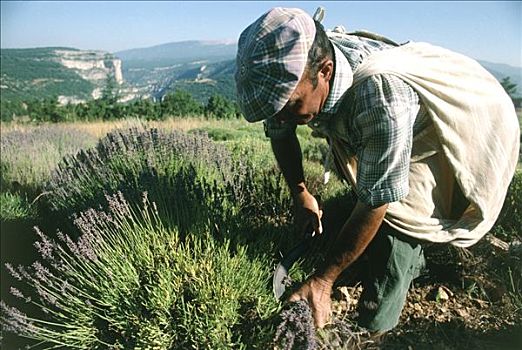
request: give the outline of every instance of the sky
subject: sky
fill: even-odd
[[[236,41],[243,29],[272,7],[300,7],[312,15],[318,6],[323,6],[327,12],[322,24],[328,29],[341,24],[350,31],[364,29],[386,36],[398,42],[413,41],[426,41],[467,55],[476,59],[522,67],[522,1],[516,1],[315,1],[96,1],[1,1],[1,48],[19,48],[57,46],[101,50],[113,52],[134,48],[148,47],[165,43],[188,40],[203,40]]]

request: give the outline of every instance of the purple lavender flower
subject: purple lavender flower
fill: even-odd
[[[96,253],[93,247],[92,240],[92,236],[91,236],[84,234],[79,238],[77,246],[78,246],[79,252],[83,257],[92,261],[97,261],[98,258]]]
[[[303,301],[299,301],[291,303],[281,312],[280,316],[282,320],[277,328],[274,340],[275,344],[282,349],[289,350],[295,349],[298,350],[311,350],[316,349],[317,344],[311,311],[307,303]]]
[[[47,260],[53,260],[54,258],[52,254],[54,249],[53,242],[45,235],[43,233],[36,225],[34,229],[37,234],[40,238],[41,241],[38,242],[38,241],[34,243],[34,245],[37,249],[43,258]]]
[[[122,192],[118,191],[116,194],[110,196],[108,195],[105,196],[109,206],[111,212],[123,216],[127,216],[131,215],[131,209],[128,203],[125,199]]]
[[[71,236],[66,235],[61,232],[58,231],[57,234],[58,238],[63,242],[67,244],[66,245],[68,248],[73,254],[74,255],[79,256],[80,254],[81,256],[80,251],[77,245],[70,237]]]
[[[52,276],[51,272],[38,261],[37,261],[32,264],[32,265],[34,269],[35,273],[37,279],[45,283],[50,283],[49,276]]]
[[[30,274],[29,274],[24,266],[20,265],[18,265],[17,268],[18,272],[22,275],[21,276],[27,280],[31,281],[33,279]]]
[[[5,263],[5,265],[7,269],[11,276],[20,281],[22,281],[22,277],[20,273],[18,273],[10,263]]]
[[[10,293],[14,296],[21,299],[25,299],[25,297],[22,293],[21,291],[16,288],[11,286],[10,289]]]
[[[15,307],[11,307],[6,304],[2,301],[0,301],[0,307],[2,314],[6,316],[2,318],[2,329],[18,334],[28,334],[30,335],[35,334],[35,329],[32,323],[28,320],[27,316]]]

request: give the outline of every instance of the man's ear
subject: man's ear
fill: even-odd
[[[333,75],[334,68],[334,64],[332,60],[330,59],[326,59],[322,64],[321,68],[319,72],[319,77],[325,79],[327,83],[328,82],[332,79]]]

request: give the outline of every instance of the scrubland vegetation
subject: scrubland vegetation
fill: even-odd
[[[333,299],[334,322],[309,342],[282,333],[278,326],[292,318],[272,295],[271,276],[276,262],[299,240],[292,226],[291,201],[260,124],[248,124],[232,115],[215,114],[189,118],[166,117],[161,120],[131,119],[34,125],[2,124],[1,144],[2,302],[2,348],[13,349],[18,347],[80,349],[287,349],[290,342],[320,349],[359,348],[407,349],[518,348],[522,323],[522,250],[520,239],[522,220],[522,173],[518,172],[511,185],[501,216],[489,236],[474,247],[465,250],[444,246],[426,247],[429,269],[412,287],[400,325],[379,345],[350,329],[358,296],[357,271],[365,271],[363,261],[337,283]],[[299,129],[310,190],[323,200],[325,233],[308,254],[290,272],[295,283],[309,275],[330,241],[347,217],[353,202],[349,187],[334,176],[328,185],[322,185],[322,159],[328,150],[324,140],[313,138],[307,128]]]

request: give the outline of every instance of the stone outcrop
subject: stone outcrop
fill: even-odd
[[[121,60],[106,52],[100,51],[70,50],[56,50],[55,52],[58,62],[64,66],[77,72],[81,77],[98,85],[100,82],[105,83],[108,76],[113,76],[115,80],[118,84],[123,84],[123,79],[121,65]]]
[[[97,99],[101,97],[104,88],[109,77],[113,77],[119,88],[123,84],[122,65],[122,61],[113,55],[104,51],[56,49],[54,52],[54,59],[66,68],[72,70],[84,79],[96,85],[91,94],[92,99]],[[73,96],[59,96],[59,102],[63,104],[68,103],[77,103],[83,101]]]

